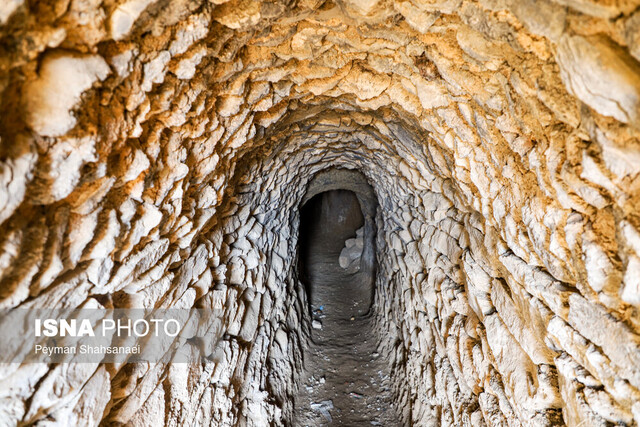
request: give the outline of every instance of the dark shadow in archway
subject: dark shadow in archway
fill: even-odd
[[[302,386],[294,401],[295,411],[292,426],[321,425],[380,425],[391,426],[400,425],[392,403],[392,395],[388,386],[390,369],[386,359],[377,352],[380,338],[372,313],[375,277],[375,214],[377,203],[373,190],[362,173],[341,169],[319,172],[310,182],[300,208],[301,215],[298,252],[300,277],[306,288],[312,319],[309,344],[303,353],[304,368],[300,379]]]
[[[301,280],[305,286],[310,306],[317,308],[325,305],[327,299],[334,296],[347,299],[352,308],[342,314],[350,316],[367,314],[373,302],[375,271],[375,231],[374,218],[377,204],[373,190],[363,175],[356,171],[340,169],[330,169],[317,174],[309,185],[300,210],[299,257],[299,269]]]
[[[304,205],[301,211],[301,218],[299,240],[300,271],[305,285],[310,304],[314,306],[322,306],[323,302],[318,300],[317,286],[323,286],[338,285],[334,282],[340,275],[332,274],[347,241],[351,244],[353,249],[344,251],[346,256],[342,256],[350,261],[349,266],[343,269],[345,274],[349,271],[352,275],[359,272],[359,263],[361,256],[357,256],[363,247],[363,241],[362,236],[356,236],[363,233],[364,219],[357,197],[353,192],[346,190],[332,190],[316,195]],[[363,296],[355,292],[353,297],[360,300]],[[341,292],[345,289],[336,290]]]

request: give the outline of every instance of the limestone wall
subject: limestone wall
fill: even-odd
[[[217,328],[218,345],[195,364],[76,365],[10,365],[0,368],[0,424],[96,425],[103,422],[139,425],[279,425],[288,423],[308,325],[305,296],[296,274],[298,209],[312,176],[329,167],[357,169],[367,177],[378,198],[376,309],[381,348],[392,367],[395,397],[407,425],[637,425],[640,421],[640,4],[635,0],[469,0],[294,2],[129,0],[28,2],[11,0],[0,6],[0,307],[217,307],[225,310]]]

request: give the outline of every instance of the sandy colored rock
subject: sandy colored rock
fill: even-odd
[[[601,114],[612,117],[625,123],[638,123],[640,119],[640,82],[637,77],[640,72],[640,64],[633,58],[629,56],[618,46],[614,46],[612,42],[599,38],[585,38],[578,36],[564,36],[558,46],[557,60],[561,70],[562,77],[569,90],[581,100]]]
[[[197,364],[4,364],[0,370],[0,424],[103,425],[289,425],[326,422],[326,415],[355,424],[383,420],[385,425],[637,425],[640,421],[640,74],[638,0],[549,0],[261,1],[235,0],[29,2],[10,0],[0,4],[0,307],[10,309],[104,306],[120,308],[195,308],[213,311],[204,328],[212,342],[182,341],[180,347]],[[362,230],[342,237],[331,259],[343,285],[372,290],[365,299],[354,301],[333,294],[344,318],[336,322],[327,317],[333,308],[309,306],[315,294],[302,285],[300,211],[315,195],[334,190],[352,191],[363,216]],[[346,379],[358,368],[358,388],[340,381],[341,399],[328,396],[313,402],[314,390],[335,384],[331,369]],[[336,338],[336,324],[348,332],[331,347],[318,347],[313,337]],[[314,354],[334,358],[310,361]]]

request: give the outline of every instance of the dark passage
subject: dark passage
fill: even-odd
[[[345,426],[398,425],[397,418],[393,412],[389,387],[388,367],[384,357],[377,352],[378,339],[370,316],[373,291],[374,270],[371,266],[372,241],[371,226],[366,227],[367,218],[363,215],[358,198],[352,191],[334,190],[318,194],[307,202],[301,210],[301,225],[299,237],[299,255],[301,278],[306,288],[313,320],[310,346],[305,350],[304,361],[305,370],[302,375],[299,393],[297,397],[294,426],[321,426],[326,425]]]
[[[353,192],[346,190],[334,190],[318,194],[306,203],[301,210],[301,219],[299,241],[301,278],[306,288],[310,304],[318,306],[322,305],[317,293],[316,286],[328,286],[332,284],[327,282],[329,278],[323,268],[330,268],[333,263],[337,262],[346,241],[351,238],[356,238],[356,232],[364,226],[364,219],[357,196]],[[348,289],[341,289],[340,292],[348,292],[352,300],[364,303],[363,299],[369,295],[357,295],[362,290],[355,286],[347,286]],[[350,272],[356,272],[355,268],[359,261],[359,257],[354,259]]]

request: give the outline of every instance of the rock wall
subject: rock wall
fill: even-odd
[[[329,167],[359,170],[370,182],[378,198],[376,310],[381,346],[392,368],[396,401],[407,425],[638,425],[640,414],[640,2],[580,0],[270,1],[133,0],[28,2],[13,0],[0,4],[0,307],[216,307],[223,310],[217,330],[219,344],[195,364],[65,365],[7,365],[0,370],[0,423],[15,424],[96,425],[101,422],[141,425],[280,425],[290,420],[309,317],[296,269],[298,209],[312,176]]]

